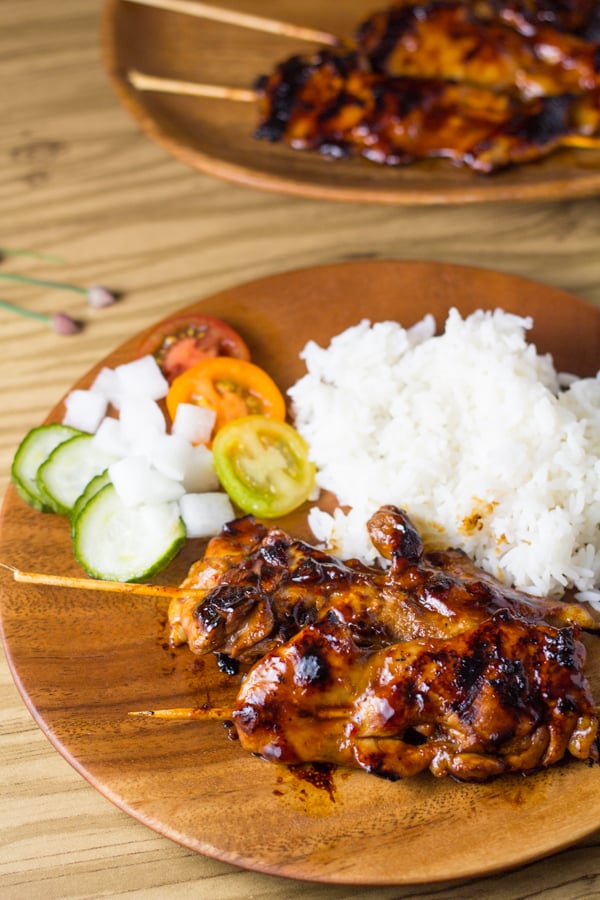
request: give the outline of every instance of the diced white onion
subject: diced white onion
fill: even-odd
[[[115,370],[107,367],[103,367],[96,377],[90,388],[91,391],[102,394],[116,409],[120,409],[120,404],[122,392]]]
[[[192,447],[187,467],[183,478],[183,482],[186,492],[191,493],[198,493],[210,491],[216,491],[220,488],[220,483],[214,468],[212,451],[208,449],[205,445],[200,444]]]
[[[227,495],[222,492],[209,492],[198,494],[185,494],[179,501],[180,512],[186,528],[187,536],[191,538],[208,538],[218,533],[226,523],[234,518],[235,514],[231,503]]]
[[[193,444],[208,444],[216,421],[216,412],[209,408],[181,402],[178,406],[172,428],[172,433],[179,435]]]
[[[73,427],[85,432],[93,434],[106,414],[108,402],[105,396],[99,393],[88,390],[75,389],[69,393],[65,399],[66,412],[63,418],[63,424]]]
[[[155,437],[149,448],[148,456],[151,463],[156,469],[168,477],[182,482],[189,466],[193,448],[187,441],[178,435],[168,434],[162,434]]]
[[[152,400],[158,400],[164,398],[168,391],[168,383],[161,371],[153,355],[149,355],[118,366],[115,370],[120,391],[125,394],[132,394],[137,396],[146,397]]]
[[[120,420],[107,415],[101,422],[93,438],[93,443],[98,449],[111,454],[115,457],[120,458],[127,456],[130,452],[130,445],[124,434]]]
[[[157,436],[166,433],[166,425],[163,413],[159,405],[154,401],[148,398],[127,395],[123,398],[120,413],[120,419],[123,435],[135,451],[141,455],[147,455],[148,446]]]

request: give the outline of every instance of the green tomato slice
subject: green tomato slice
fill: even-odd
[[[239,509],[262,518],[274,518],[285,515],[295,509],[308,499],[315,486],[315,467],[309,459],[309,449],[307,443],[291,425],[260,415],[253,415],[233,420],[221,428],[214,439],[212,448],[214,467],[222,486]]]

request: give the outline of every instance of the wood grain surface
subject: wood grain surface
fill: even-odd
[[[47,254],[48,259],[5,254],[0,270],[86,285],[99,281],[123,292],[121,302],[105,310],[90,310],[81,294],[2,282],[0,297],[39,312],[66,311],[85,320],[85,330],[75,337],[58,337],[45,324],[0,311],[0,386],[3,418],[0,433],[0,491],[8,485],[11,457],[25,430],[41,421],[66,390],[88,369],[120,343],[164,315],[199,298],[263,275],[324,263],[360,258],[427,259],[474,265],[528,277],[564,289],[600,306],[600,202],[596,197],[549,202],[398,207],[337,203],[265,193],[219,181],[190,169],[143,136],[118,101],[100,63],[98,35],[101,5],[97,0],[5,0],[0,6],[2,94],[0,145],[1,246]],[[319,885],[248,872],[189,851],[133,820],[95,790],[58,754],[30,716],[4,663],[0,671],[0,896],[11,899],[116,896],[242,898],[432,898],[512,900],[535,897],[573,900],[600,894],[600,837],[597,833],[554,857],[488,878],[415,887],[357,888]]]

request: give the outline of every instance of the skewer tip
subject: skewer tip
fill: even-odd
[[[240,27],[280,36],[284,36],[305,41],[336,46],[339,42],[339,38],[335,35],[317,28],[311,28],[282,20],[226,8],[199,0],[128,0],[134,3],[219,22],[223,24]]]
[[[160,718],[174,720],[186,720],[190,721],[194,720],[207,721],[227,721],[231,719],[233,715],[233,709],[226,707],[186,707],[182,708],[171,708],[163,709],[130,711],[128,715],[132,717],[147,718]]]

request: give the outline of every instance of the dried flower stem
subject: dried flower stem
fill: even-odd
[[[39,286],[66,290],[86,295],[88,292],[87,288],[72,284],[37,278],[30,276],[12,273],[8,273],[0,272],[0,279],[27,284],[35,285]]]
[[[21,307],[4,300],[0,300],[0,308],[15,313],[20,316],[44,322],[50,326],[56,333],[63,335],[69,335],[77,333],[81,330],[82,325],[66,313],[60,312],[50,315]]]
[[[35,251],[26,250],[4,247],[0,247],[0,258],[4,256],[23,256],[30,257],[49,262],[60,264],[65,263],[65,259],[58,256],[42,253]]]
[[[25,317],[45,322],[49,324],[51,323],[51,316],[43,313],[23,308],[16,305],[5,300],[0,300],[0,309],[4,309]]]

